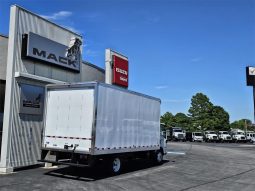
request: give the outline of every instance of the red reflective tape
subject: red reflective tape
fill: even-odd
[[[51,136],[48,135],[44,137],[54,138],[58,138],[71,139],[77,139],[80,140],[78,139],[85,140],[92,140],[92,138],[88,138],[74,137],[70,137],[56,136]]]

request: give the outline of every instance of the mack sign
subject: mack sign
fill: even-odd
[[[76,38],[70,39],[71,45],[72,46],[67,46],[54,41],[31,32],[27,33],[29,34],[23,34],[22,41],[22,57],[39,60],[40,61],[53,65],[66,68],[80,73],[81,52],[80,48],[81,44],[80,40]]]

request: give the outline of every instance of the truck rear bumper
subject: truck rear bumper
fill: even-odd
[[[92,166],[93,162],[95,158],[91,154],[85,153],[76,153],[69,150],[60,150],[46,149],[42,149],[41,154],[41,159],[37,161],[41,162],[45,162],[50,163],[67,165],[81,167],[85,167]]]

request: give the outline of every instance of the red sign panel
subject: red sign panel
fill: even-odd
[[[113,84],[119,85],[123,87],[128,87],[128,60],[122,58],[115,55],[113,55]]]

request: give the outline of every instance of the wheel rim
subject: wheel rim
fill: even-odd
[[[158,152],[157,157],[157,162],[160,162],[158,163],[162,162],[163,158],[163,156],[161,152]]]
[[[118,172],[119,171],[121,166],[121,162],[119,158],[115,158],[113,161],[113,170],[114,172]]]

